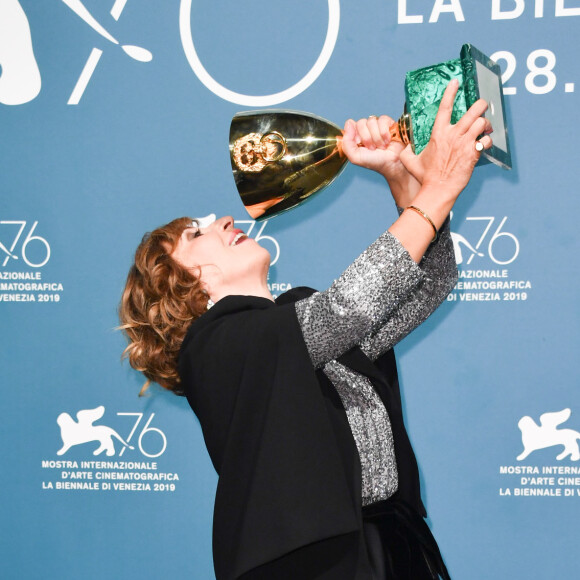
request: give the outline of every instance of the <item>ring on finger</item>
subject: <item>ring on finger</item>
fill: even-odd
[[[375,115],[370,115],[369,114],[368,119],[377,119],[379,118]]]
[[[477,152],[481,153],[484,149],[484,145],[483,144],[480,140],[476,140],[475,144],[475,148]]]

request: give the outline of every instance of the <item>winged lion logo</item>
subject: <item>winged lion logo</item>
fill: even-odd
[[[57,451],[57,455],[63,455],[73,446],[95,441],[99,442],[99,447],[93,451],[93,455],[98,455],[105,451],[107,456],[111,456],[115,455],[115,449],[113,439],[117,439],[126,447],[130,449],[135,449],[130,445],[124,441],[116,431],[105,425],[94,425],[94,422],[102,418],[106,408],[102,405],[93,409],[81,410],[76,413],[77,422],[67,413],[62,413],[57,417],[57,422],[60,427],[63,444],[62,448]]]
[[[527,416],[522,417],[518,423],[520,429],[522,434],[522,440],[524,448],[523,452],[517,457],[518,462],[524,459],[533,452],[540,449],[561,445],[565,448],[561,453],[557,455],[556,459],[561,460],[568,456],[574,461],[580,460],[580,451],[578,441],[580,438],[580,432],[570,429],[558,429],[557,427],[569,419],[571,415],[571,410],[567,408],[557,412],[549,412],[545,413],[540,416],[540,425],[537,425],[531,417]]]

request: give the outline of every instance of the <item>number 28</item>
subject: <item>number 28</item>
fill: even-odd
[[[537,49],[529,54],[526,61],[528,72],[525,78],[525,86],[528,91],[533,94],[545,94],[550,92],[556,87],[556,76],[553,70],[556,64],[556,57],[554,53],[547,49]],[[516,87],[509,87],[505,85],[513,75],[516,69],[517,64],[515,55],[508,51],[497,51],[489,57],[495,61],[505,61],[506,67],[502,75],[503,91],[505,95],[515,95],[517,91]],[[537,79],[545,79],[542,84],[537,84]]]

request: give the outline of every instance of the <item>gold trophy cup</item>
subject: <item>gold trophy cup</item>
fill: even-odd
[[[260,110],[238,114],[233,118],[230,130],[230,156],[235,182],[247,212],[255,219],[265,219],[289,210],[305,201],[312,195],[332,182],[344,167],[347,160],[341,149],[342,130],[332,123],[312,114],[282,110]]]
[[[333,181],[345,166],[347,160],[342,151],[342,129],[331,122],[310,113],[271,109],[237,113],[231,123],[229,144],[232,169],[237,189],[248,212],[253,219],[260,220],[269,218],[300,205]],[[460,84],[453,111],[451,122],[456,123],[472,104],[481,97],[488,101],[488,110],[485,115],[492,122],[494,146],[481,154],[480,163],[493,162],[507,169],[512,167],[499,66],[470,44],[462,46],[460,58],[409,72],[406,76],[405,89],[406,100],[404,115],[390,127],[391,139],[411,145],[417,154],[427,145],[444,90],[451,79],[456,78]]]

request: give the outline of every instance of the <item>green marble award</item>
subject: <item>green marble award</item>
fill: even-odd
[[[511,159],[501,82],[501,73],[499,65],[470,44],[464,44],[461,50],[460,58],[408,72],[405,81],[405,112],[393,129],[392,134],[405,143],[411,143],[416,154],[420,153],[428,143],[442,96],[450,80],[455,79],[459,80],[459,87],[454,106],[451,122],[455,124],[480,97],[489,102],[485,117],[490,119],[493,129],[493,148],[482,152],[481,163],[491,161],[507,169],[511,169]]]
[[[309,113],[271,109],[237,113],[231,121],[229,143],[231,164],[236,186],[248,213],[256,220],[266,219],[298,206],[331,183],[341,171],[347,160],[342,151],[342,130],[331,122]],[[489,103],[485,116],[490,119],[493,129],[493,148],[481,152],[480,163],[491,161],[507,169],[512,167],[499,66],[471,45],[466,44],[461,48],[460,58],[408,72],[405,81],[405,112],[390,128],[391,137],[406,144],[410,143],[416,153],[420,153],[428,143],[442,96],[450,80],[457,78],[460,85],[455,101],[451,122],[456,123],[473,103],[482,97]]]

